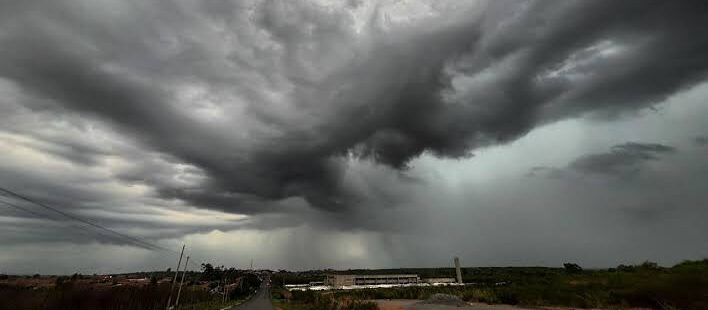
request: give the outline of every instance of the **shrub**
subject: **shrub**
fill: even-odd
[[[367,301],[352,301],[352,302],[348,304],[348,306],[344,308],[346,309],[351,310],[378,310],[378,306],[375,302]]]
[[[58,287],[62,286],[64,283],[66,279],[64,278],[66,277],[60,276],[56,278],[55,282],[55,286]]]
[[[132,286],[124,286],[96,289],[97,288],[75,285],[71,285],[71,281],[63,282],[66,277],[58,277],[56,281],[64,283],[53,288],[41,288],[30,290],[15,286],[0,286],[0,300],[11,300],[12,302],[0,302],[0,310],[70,309],[75,310],[91,310],[95,309],[114,310],[165,309],[168,295],[169,295],[170,285],[144,286],[140,287]],[[190,304],[213,300],[213,296],[203,289],[189,287],[182,290],[181,304],[186,306]]]

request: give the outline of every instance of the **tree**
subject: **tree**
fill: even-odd
[[[657,263],[649,261],[644,261],[639,267],[643,269],[653,270],[658,269],[659,269],[659,267]]]
[[[202,268],[202,279],[208,281],[217,278],[216,275],[215,269],[212,264],[208,263],[203,263],[201,264]]]
[[[202,271],[201,280],[208,281],[210,281],[221,280],[225,270],[223,266],[219,267],[214,267],[212,264],[208,263],[202,263]]]
[[[579,273],[583,271],[583,270],[578,264],[572,263],[564,263],[563,265],[566,272],[569,273]]]
[[[636,270],[636,269],[634,266],[621,264],[617,266],[617,271],[628,272],[632,272]]]

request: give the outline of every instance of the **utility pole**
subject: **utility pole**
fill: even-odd
[[[178,291],[175,303],[175,308],[177,308],[179,307],[179,303],[180,295],[182,287],[187,270],[189,259],[191,257],[187,256],[184,270],[181,281]]]
[[[253,269],[253,258],[251,258],[250,268],[252,272]]]
[[[224,304],[226,301],[227,291],[227,287],[226,283],[227,279],[226,271],[224,275],[223,288],[223,300]]]
[[[231,270],[231,274],[232,278],[230,282],[233,284],[233,277],[237,275],[239,273],[236,271],[236,267],[237,266],[233,265],[230,270]],[[230,298],[230,296],[227,296],[227,302]],[[227,293],[230,293],[230,288],[228,291],[227,289]],[[238,279],[239,278],[235,279],[238,280]]]
[[[462,278],[460,265],[460,261],[458,257],[454,257],[454,261],[456,273],[456,279],[458,284],[463,284]]]
[[[223,267],[222,282],[222,290],[223,294],[222,298],[222,302],[226,303],[226,287],[227,271],[225,267]]]
[[[236,272],[236,268],[234,264],[229,270],[229,273],[227,273],[227,282],[231,282],[232,283],[234,281],[229,281],[228,275],[230,274],[233,277]],[[229,300],[229,296],[228,295],[230,291],[230,289],[226,288],[225,291],[224,302],[228,301]]]
[[[169,310],[170,308],[171,303],[172,295],[176,282],[178,276],[179,270],[185,247],[184,243],[182,248],[178,262],[178,265],[175,271],[175,276],[174,276],[167,304],[167,309]]]

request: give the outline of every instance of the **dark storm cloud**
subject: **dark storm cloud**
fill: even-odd
[[[382,195],[365,193],[344,183],[348,160],[368,159],[400,170],[425,151],[440,157],[468,157],[475,148],[514,140],[541,124],[589,113],[610,116],[647,107],[703,80],[708,72],[708,37],[694,34],[708,28],[706,1],[638,1],[490,2],[484,17],[469,19],[469,13],[384,29],[375,16],[359,36],[354,29],[354,17],[345,10],[329,9],[309,3],[268,1],[233,5],[141,4],[134,7],[115,2],[103,7],[80,1],[42,5],[2,3],[4,15],[0,35],[0,76],[17,85],[29,97],[41,99],[42,106],[26,105],[27,109],[71,117],[92,118],[108,124],[119,134],[138,141],[141,147],[164,155],[170,161],[191,166],[199,177],[198,184],[174,184],[169,172],[146,161],[143,167],[117,176],[124,181],[146,183],[164,199],[179,199],[195,206],[245,213],[269,212],[282,206],[272,202],[299,196],[315,207],[327,210],[342,210],[357,206],[388,206]],[[605,172],[646,161],[666,151],[652,145],[628,144],[571,165],[581,172]],[[208,121],[196,115],[198,104],[181,93],[189,85],[201,86],[224,121]],[[93,164],[92,158],[76,157],[74,161]],[[70,157],[63,148],[52,151]]]

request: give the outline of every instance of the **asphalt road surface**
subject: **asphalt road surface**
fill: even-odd
[[[252,298],[245,302],[233,307],[229,310],[273,310],[274,308],[271,301],[271,290],[270,285],[268,280],[264,280],[261,285],[258,291]]]

